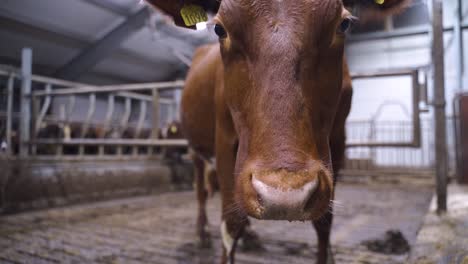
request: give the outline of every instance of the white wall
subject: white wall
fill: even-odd
[[[393,39],[368,41],[362,42],[352,42],[347,45],[346,52],[351,71],[360,72],[369,70],[414,67],[418,67],[431,64],[431,51],[430,36],[420,36],[402,37]],[[393,79],[385,79],[358,81],[354,82],[355,94],[352,112],[350,116],[350,120],[358,120],[369,119],[375,112],[380,104],[388,100],[400,100],[408,109],[412,109],[408,97],[408,92],[411,86],[411,82],[403,78]],[[453,39],[453,32],[448,32],[444,34],[445,44],[445,56],[446,78],[445,82],[446,88],[447,112],[448,116],[452,115],[451,103],[454,95],[460,87],[456,87],[456,61],[455,57],[456,51]],[[454,15],[455,11],[455,0],[444,1],[444,27],[453,26]],[[400,111],[396,109],[389,109],[382,118],[385,120],[392,120],[403,118]],[[465,30],[463,35],[464,39],[464,62],[468,67],[468,30]],[[468,70],[464,71],[464,89],[468,89]],[[468,11],[468,4],[464,8],[466,14]],[[464,22],[468,22],[467,17]]]
[[[431,39],[428,34],[390,39],[347,43],[346,52],[349,65],[352,72],[361,72],[399,68],[429,66],[431,62]],[[399,77],[397,78],[383,78],[368,80],[357,80],[353,82],[354,90],[354,97],[349,122],[370,120],[375,117],[378,107],[387,102],[391,102],[378,116],[377,121],[385,122],[404,121],[410,121],[412,112],[411,99],[411,78]],[[423,148],[416,154],[414,150],[402,149],[392,149],[378,150],[376,162],[382,165],[391,165],[392,161],[380,157],[393,155],[403,157],[408,153],[417,157],[411,161],[410,166],[431,166],[435,160],[432,152],[434,143],[432,122],[433,116],[431,112],[421,114],[423,120],[426,127],[423,131]],[[454,95],[460,91],[456,79],[456,47],[453,38],[453,31],[444,33],[445,45],[445,79],[447,107],[447,117],[452,116],[452,103]],[[444,27],[454,26],[456,0],[444,0]],[[351,131],[351,124],[348,128],[348,139],[353,141],[368,140],[369,131]],[[449,149],[449,160],[453,162],[453,132],[450,121],[447,129]],[[468,30],[463,32],[464,48],[464,62],[468,70]],[[369,158],[369,151],[356,151],[350,150],[348,156],[352,158]],[[463,83],[465,91],[468,90],[468,71],[464,70]],[[380,140],[391,142],[394,136],[390,135],[386,138],[381,135],[375,135]],[[403,133],[404,138],[412,134],[408,127]],[[464,14],[468,14],[468,2],[464,1]],[[432,87],[429,87],[429,100],[432,101]],[[465,16],[464,24],[468,22],[468,16]],[[428,82],[431,83],[431,75]]]

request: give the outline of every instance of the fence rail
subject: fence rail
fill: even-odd
[[[154,155],[157,151],[153,151],[155,147],[187,146],[187,140],[161,139],[161,127],[176,119],[176,111],[178,100],[170,93],[183,87],[184,81],[104,86],[96,86],[35,75],[31,74],[32,51],[24,48],[22,56],[22,69],[5,66],[0,66],[0,86],[3,82],[5,86],[0,88],[7,102],[5,109],[0,109],[0,132],[3,155],[28,157],[46,156],[59,159],[64,155],[74,155],[81,157],[85,155],[106,156],[117,156]]]
[[[387,147],[371,147],[373,146],[347,148],[345,170],[361,172],[365,171],[373,173],[376,171],[387,171],[411,173],[434,173],[435,160],[434,145],[434,120],[427,118],[421,119],[421,140],[419,148],[404,146],[392,145],[392,142],[406,141],[412,138],[413,125],[411,121],[351,121],[347,123],[347,141],[352,143],[380,141],[389,143]],[[456,145],[453,128],[454,117],[447,118],[447,139],[449,150],[454,150]],[[455,171],[455,151],[449,151],[448,162],[449,160],[449,174],[453,175]]]
[[[184,139],[161,139],[161,128],[174,119],[178,104],[177,98],[173,96],[166,97],[169,91],[179,90],[184,86],[184,81],[117,85],[97,86],[45,77],[28,73],[28,68],[26,64],[22,70],[0,66],[0,90],[5,95],[0,98],[5,101],[6,109],[0,109],[0,133],[7,148],[3,150],[6,155],[12,156],[23,151],[23,155],[39,158],[61,159],[75,157],[79,159],[91,157],[117,159],[155,156],[160,152],[162,147],[186,147],[189,143]],[[411,120],[400,122],[378,122],[377,119],[347,122],[347,154],[346,169],[364,171],[368,170],[399,169],[427,170],[432,169],[434,161],[433,122],[429,120],[421,120],[419,115],[425,111],[418,108],[421,100],[427,104],[426,83],[419,84],[419,69],[400,69],[381,72],[353,73],[352,79],[410,76],[412,81],[413,110]],[[23,64],[31,63],[28,52],[23,53]],[[21,123],[25,116],[30,117],[30,121]]]

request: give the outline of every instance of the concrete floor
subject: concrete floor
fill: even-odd
[[[208,207],[211,233],[214,239],[214,249],[199,250],[196,245],[195,228],[196,200],[193,192],[181,192],[134,198],[26,213],[0,217],[0,263],[218,263],[220,254],[219,219],[219,197],[212,198]],[[336,214],[332,239],[336,263],[406,263],[408,255],[386,255],[373,253],[360,243],[364,240],[381,237],[388,229],[396,229],[402,232],[411,245],[415,244],[417,236],[432,196],[432,189],[428,187],[393,185],[357,185],[343,183],[338,186]],[[314,263],[316,248],[316,235],[310,223],[267,221],[253,220],[253,229],[257,231],[267,251],[261,252],[239,252],[236,263]]]
[[[448,211],[442,214],[436,214],[436,201],[435,196],[432,200],[430,208],[424,220],[423,226],[418,235],[416,244],[411,253],[410,262],[417,264],[429,264],[433,263],[448,264],[468,264],[468,186],[463,186],[451,184],[448,189],[447,207]]]

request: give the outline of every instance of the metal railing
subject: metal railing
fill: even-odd
[[[174,105],[174,99],[160,97],[163,91],[181,89],[184,81],[104,86],[96,86],[50,78],[31,74],[29,67],[31,55],[26,50],[23,54],[23,70],[0,67],[0,78],[5,79],[6,109],[0,112],[0,120],[4,119],[5,129],[4,136],[7,147],[6,154],[11,156],[17,153],[22,157],[71,159],[96,158],[107,158],[146,157],[155,155],[161,147],[189,145],[185,139],[160,139],[161,105]],[[412,79],[412,112],[410,121],[398,122],[378,122],[379,111],[369,121],[347,122],[347,157],[346,168],[352,170],[372,170],[390,168],[431,168],[434,159],[433,146],[432,122],[428,120],[421,122],[420,113],[425,111],[418,108],[421,99],[427,104],[426,83],[419,84],[419,69],[402,69],[381,72],[353,73],[352,79],[365,79],[408,76]],[[87,101],[87,109],[80,114],[82,121],[76,122],[72,116],[78,98]],[[104,119],[97,124],[95,116],[98,102],[104,105]],[[44,130],[48,126],[55,128],[55,134],[48,137]],[[121,104],[121,111],[115,120],[117,101]],[[18,97],[22,99],[19,107],[14,99]],[[152,114],[151,122],[147,122],[148,113]],[[136,117],[132,127],[130,120],[132,116]],[[16,141],[19,149],[13,150]],[[89,136],[91,130],[95,132],[93,136]],[[54,102],[62,100],[58,105]],[[131,129],[131,133],[124,132]]]
[[[367,146],[347,148],[345,168],[348,172],[352,171],[360,173],[372,173],[385,171],[396,173],[407,173],[405,174],[420,173],[433,174],[436,161],[434,147],[435,143],[434,126],[434,120],[427,118],[421,120],[421,139],[419,148],[395,146],[377,147]],[[386,142],[390,145],[395,142],[407,141],[411,140],[413,129],[413,124],[409,121],[351,121],[347,123],[347,140],[351,142],[372,142],[377,141]],[[454,135],[455,132],[453,126],[454,118],[451,117],[447,119],[447,129],[448,155],[449,175],[453,176],[456,170],[455,151],[457,144]]]
[[[363,171],[367,170],[404,169],[431,169],[434,161],[432,148],[433,146],[433,122],[430,120],[424,120],[421,124],[422,130],[419,142],[419,147],[415,148],[411,146],[402,146],[401,142],[408,142],[412,141],[413,125],[412,121],[352,121],[347,123],[347,140],[355,146],[361,146],[347,149],[346,169],[351,170],[359,170]],[[385,142],[384,147],[381,146],[377,147],[365,142]]]
[[[32,51],[24,48],[22,56],[22,70],[9,67],[0,67],[0,76],[5,82],[5,87],[0,87],[4,92],[7,103],[5,110],[0,109],[0,119],[4,127],[0,132],[3,156],[36,157],[61,158],[68,154],[79,157],[92,155],[100,157],[107,156],[121,157],[126,156],[155,155],[155,147],[174,146],[187,146],[187,141],[183,139],[162,139],[160,127],[161,120],[161,109],[164,104],[168,110],[175,108],[176,102],[173,98],[167,98],[160,96],[165,91],[181,89],[184,85],[184,81],[104,86],[95,86],[36,75],[31,74]],[[87,109],[79,113],[81,121],[74,120],[72,115],[75,111],[77,99],[87,102]],[[104,120],[96,120],[97,103],[106,104]],[[117,113],[117,103],[121,109],[121,113]],[[146,120],[151,115],[151,121]]]

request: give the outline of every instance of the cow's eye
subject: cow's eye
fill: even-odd
[[[222,25],[218,24],[216,24],[214,28],[214,30],[217,36],[221,39],[223,39],[227,37],[227,35],[226,31]]]
[[[345,18],[341,23],[339,27],[339,31],[342,33],[346,33],[351,27],[352,23],[352,19],[348,18]]]

